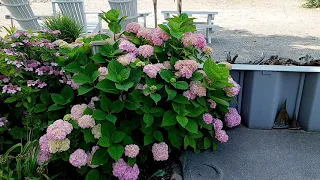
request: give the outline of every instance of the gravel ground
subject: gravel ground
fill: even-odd
[[[212,41],[211,45],[215,51],[213,58],[218,61],[225,60],[227,52],[231,52],[232,55],[239,54],[237,62],[244,62],[258,59],[263,51],[267,57],[276,54],[282,57],[297,59],[302,55],[309,54],[320,59],[320,26],[319,22],[320,16],[320,9],[306,9],[301,7],[305,0],[267,0],[269,1],[258,0],[183,0],[183,10],[214,10],[220,13],[215,18],[215,24],[218,25],[216,36]],[[85,0],[85,5],[86,11],[97,12],[110,9],[107,0]],[[52,7],[50,2],[45,3],[32,3],[32,9],[36,15],[48,15],[52,14]],[[159,22],[164,21],[160,11],[166,9],[176,9],[176,3],[172,0],[168,1],[158,0],[158,12]],[[142,11],[152,11],[153,7],[152,0],[138,0],[138,9]],[[0,25],[8,26],[11,22],[4,19],[4,15],[9,13],[5,7],[0,7]],[[148,26],[152,28],[154,15],[152,14],[147,21]]]

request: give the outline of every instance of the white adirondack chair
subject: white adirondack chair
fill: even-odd
[[[5,6],[7,8],[11,15],[6,15],[5,18],[11,20],[11,24],[13,27],[13,20],[17,21],[23,30],[30,30],[37,31],[41,29],[40,25],[38,21],[42,16],[35,16],[31,8],[28,0],[3,0],[0,3],[1,6]]]
[[[102,31],[102,24],[101,19],[98,15],[102,13],[98,12],[85,12],[84,4],[84,0],[52,0],[52,2],[53,12],[54,16],[58,14],[57,7],[59,8],[61,13],[71,18],[76,22],[83,27],[83,33],[101,33]],[[97,21],[89,22],[87,22],[87,18],[86,15],[89,14],[97,14]]]

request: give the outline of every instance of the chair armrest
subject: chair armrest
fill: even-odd
[[[54,15],[35,15],[35,17],[36,17],[40,20],[45,20],[47,18],[54,17]]]
[[[104,13],[101,12],[85,12],[85,14],[98,14],[99,15]]]
[[[140,12],[138,13],[138,17],[145,17],[151,14],[151,12],[147,11],[149,12]]]

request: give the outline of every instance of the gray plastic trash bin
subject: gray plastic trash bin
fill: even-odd
[[[291,118],[296,114],[298,116],[298,120],[306,130],[320,130],[320,117],[320,112],[315,109],[320,106],[320,72],[320,67],[314,67],[282,66],[264,65],[234,65],[231,74],[235,81],[240,82],[239,77],[243,78],[243,82],[241,98],[238,97],[238,108],[240,103],[241,110],[240,113],[242,117],[242,122],[250,128],[267,129],[271,129],[276,118],[285,100],[287,100],[287,110]],[[243,72],[243,76],[239,75]]]

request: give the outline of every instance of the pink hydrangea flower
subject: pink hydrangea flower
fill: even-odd
[[[152,147],[152,151],[153,155],[155,161],[164,161],[168,160],[169,155],[168,150],[168,145],[164,142],[160,142],[162,143],[154,143]]]
[[[107,67],[101,67],[98,69],[99,75],[98,81],[103,81],[101,80],[105,79],[105,77],[108,73],[108,71]]]
[[[215,132],[216,131],[222,130],[223,126],[223,122],[219,119],[214,119],[213,124]]]
[[[92,168],[95,168],[99,166],[100,165],[91,165],[92,159],[94,155],[94,154],[99,148],[99,146],[93,146],[91,152],[86,154],[88,155],[87,161],[87,165]]]
[[[139,154],[139,150],[140,150],[138,146],[134,144],[129,144],[131,145],[126,145],[125,148],[125,154],[127,157],[134,158]]]
[[[209,113],[207,113],[203,115],[203,119],[206,124],[212,124],[213,120],[212,114],[211,116]]]
[[[77,120],[83,116],[83,114],[84,110],[88,107],[87,106],[86,104],[77,104],[79,105],[74,105],[71,110],[71,117],[73,120]]]
[[[226,123],[226,125],[230,128],[240,125],[241,121],[241,117],[238,113],[238,111],[234,108],[229,108],[229,112],[226,114],[225,115],[224,119]]]
[[[119,45],[119,49],[123,51],[134,53],[138,52],[137,51],[137,48],[134,44],[127,40],[123,39],[122,38]]]
[[[215,109],[217,104],[216,103],[216,102],[211,99],[209,99],[208,102],[210,103],[210,107],[211,109]]]
[[[170,70],[171,68],[171,66],[170,61],[165,61],[161,64],[163,64],[164,68]]]
[[[139,55],[144,56],[142,57],[147,58],[153,55],[154,51],[154,48],[150,45],[143,45],[139,47],[138,50]]]
[[[48,136],[46,135],[48,134],[44,134],[44,135],[40,137],[39,141],[39,145],[40,151],[49,153],[49,142],[50,140]]]
[[[233,97],[238,95],[240,91],[241,88],[239,84],[234,81],[231,77],[229,77],[228,82],[234,85],[233,86],[233,87],[226,86],[224,89],[226,91],[226,95],[229,97]]]
[[[0,117],[0,127],[3,127],[8,121],[6,117]]]
[[[178,71],[177,75],[179,76],[177,77],[184,77],[188,79],[192,77],[193,72],[195,72],[198,68],[199,64],[194,60],[180,60],[176,62],[174,66],[176,71]]]
[[[161,67],[161,64],[149,64],[145,66],[144,65],[143,72],[144,72],[151,78],[156,78],[157,74],[161,71],[162,68],[164,68],[163,64]]]
[[[96,97],[92,97],[89,104],[88,103],[88,107],[91,109],[94,109],[95,107],[95,102],[101,100],[99,98],[95,96]]]
[[[222,130],[219,130],[215,132],[215,138],[222,143],[223,143],[227,142],[229,138],[227,134],[226,135],[226,131]]]
[[[151,38],[152,43],[157,46],[160,46],[165,42],[155,34],[153,34]]]
[[[127,32],[138,33],[138,31],[139,31],[141,27],[139,23],[131,22],[133,23],[129,23],[126,27],[126,30]]]
[[[204,35],[200,34],[194,34],[194,36],[196,39],[196,40],[193,44],[196,48],[203,49],[206,45],[206,41]]]
[[[195,33],[187,32],[189,33],[185,33],[181,40],[185,47],[187,47],[192,45],[196,47],[197,48],[201,49],[205,47],[206,46],[206,42],[205,37],[201,34],[193,34]]]
[[[207,46],[206,45],[203,49],[202,47],[202,51],[207,54],[212,54],[213,53],[213,49],[211,47]]]
[[[184,34],[181,40],[184,46],[187,47],[193,45],[196,41],[196,37],[193,36],[195,35],[191,32],[188,32]]]
[[[162,30],[162,29],[158,27],[154,30],[154,34],[155,34],[161,39],[164,41],[167,41],[170,37],[167,33]]]
[[[137,37],[143,38],[147,40],[151,40],[152,34],[153,34],[153,30],[148,28],[140,28],[137,34]]]
[[[87,164],[87,160],[88,156],[85,152],[85,151],[81,149],[78,149],[72,153],[69,158],[70,165],[71,163],[74,167],[81,168],[81,167],[86,165]]]
[[[56,140],[60,140],[65,139],[68,134],[70,134],[73,129],[73,125],[68,122],[63,120],[57,120],[47,128],[47,136],[51,141],[51,139]]]
[[[183,96],[185,96],[188,100],[192,100],[196,98],[196,94],[195,94],[190,90],[185,91],[183,92]]]
[[[191,81],[190,84],[190,90],[191,92],[199,97],[203,97],[206,96],[206,89],[204,85],[199,81]]]
[[[37,158],[37,161],[38,165],[42,165],[42,164],[50,159],[51,155],[49,152],[39,151]]]
[[[136,59],[136,57],[134,53],[129,53],[118,57],[117,60],[117,61],[123,65],[124,66],[129,65],[130,63],[135,61]]]
[[[113,176],[120,178],[118,179],[122,178],[127,171],[128,166],[126,162],[121,158],[122,159],[120,159],[115,163],[113,165]]]
[[[118,180],[137,180],[140,172],[138,166],[136,164],[132,167],[128,166],[126,172],[122,178]]]
[[[18,92],[19,91],[21,91],[21,87],[17,86],[19,85],[14,85],[10,83],[8,85],[4,85],[2,89],[2,93],[14,94]]]
[[[84,128],[82,129],[89,128],[93,128],[95,125],[95,121],[92,117],[91,115],[86,115],[82,116],[81,118],[79,118],[77,122],[78,122],[79,127]]]

